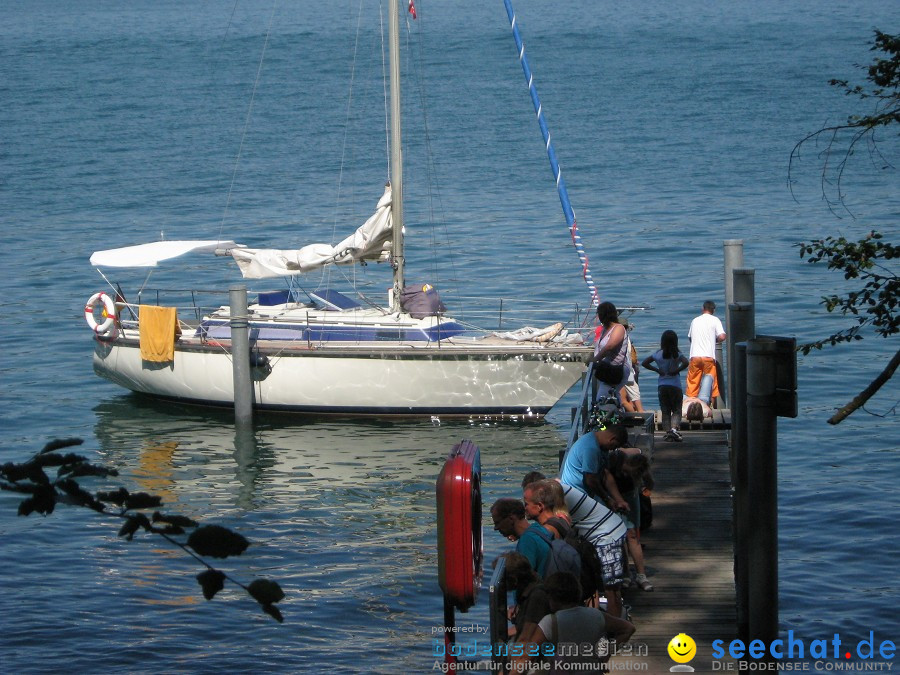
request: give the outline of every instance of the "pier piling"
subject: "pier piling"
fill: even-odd
[[[253,394],[250,367],[249,331],[247,290],[245,286],[237,286],[229,288],[230,310],[230,320],[232,355],[234,399],[235,421],[236,425],[251,425],[253,416],[252,405]]]

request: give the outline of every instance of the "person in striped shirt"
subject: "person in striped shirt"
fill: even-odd
[[[612,511],[602,502],[592,498],[579,488],[563,483],[557,479],[562,488],[565,509],[572,525],[580,535],[593,544],[603,565],[604,593],[607,599],[607,611],[614,616],[620,616],[622,608],[620,588],[624,575],[624,539],[626,535],[626,526],[620,515]],[[546,479],[540,472],[530,472],[523,481],[523,491],[528,485]],[[551,499],[541,506],[549,513],[557,514],[564,511]]]

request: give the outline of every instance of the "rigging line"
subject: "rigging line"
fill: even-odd
[[[418,55],[413,68],[423,116],[424,140],[426,163],[426,175],[428,183],[428,199],[431,243],[433,250],[437,250],[437,240],[435,234],[435,200],[437,204],[437,211],[440,215],[439,222],[443,227],[445,239],[449,244],[451,239],[444,214],[440,183],[434,154],[428,114],[428,102],[425,90],[424,62],[425,36],[424,20],[425,14],[420,14],[415,21],[419,26],[415,35],[412,34],[409,17],[406,17],[407,36],[407,52],[412,53],[410,46],[410,37],[415,38],[414,42]],[[449,258],[454,289],[457,294],[459,289],[455,285],[458,279],[455,263],[455,257],[451,254]],[[436,283],[440,278],[436,256],[432,255],[431,267]],[[448,246],[448,250],[452,251],[453,247]]]
[[[234,17],[239,0],[235,0],[233,5],[232,10],[227,23],[223,37],[227,37],[230,28],[233,22]]]
[[[267,28],[264,42],[248,107],[238,152],[235,161],[233,171],[220,226],[218,239],[222,241],[222,234],[224,227],[224,223],[229,209],[244,144],[247,134],[251,118],[256,94],[261,76],[262,69],[266,52],[270,37],[275,12],[278,4],[277,0],[274,0]]]
[[[588,260],[574,214],[551,140],[550,134],[544,117],[542,108],[534,82],[534,78],[525,53],[525,48],[518,28],[516,16],[510,0],[504,0],[519,58],[532,100],[534,108],[545,144],[552,171],[556,181],[558,194],[564,214],[576,252],[582,264],[582,275],[590,293],[594,305],[599,305],[599,296],[589,268]]]
[[[359,0],[351,64],[350,80],[346,108],[337,185],[337,191],[332,219],[332,225],[331,242],[336,241],[337,220],[342,198],[344,169],[345,169],[348,140],[352,110],[352,106],[359,52],[359,46],[363,8],[363,0]],[[326,265],[319,287],[324,283],[326,288],[330,287],[332,265]]]

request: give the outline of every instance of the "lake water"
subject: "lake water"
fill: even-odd
[[[190,410],[136,398],[93,376],[91,336],[81,317],[83,302],[104,284],[87,262],[92,251],[166,238],[231,238],[249,245],[289,246],[334,239],[368,216],[386,176],[379,8],[346,3],[34,1],[0,6],[0,229],[5,252],[0,294],[7,319],[0,330],[0,462],[22,460],[55,436],[82,436],[85,453],[120,470],[122,484],[163,495],[171,509],[239,530],[254,543],[244,555],[222,566],[246,582],[258,575],[276,578],[287,592],[280,626],[231,589],[207,604],[193,578],[197,565],[159,540],[120,541],[116,524],[69,509],[48,517],[16,518],[14,495],[0,496],[0,662],[5,672],[430,672],[433,629],[443,619],[435,547],[434,482],[447,451],[465,437],[481,447],[486,502],[517,493],[522,474],[536,467],[552,473],[563,438],[571,395],[538,427],[440,422],[362,423],[261,417],[253,439],[236,441],[228,413]],[[806,134],[863,109],[827,83],[832,77],[860,81],[874,29],[896,31],[900,5],[877,1],[598,3],[577,0],[561,4],[519,2],[519,21],[595,278],[604,300],[653,307],[634,316],[636,345],[647,354],[667,327],[677,330],[685,347],[687,326],[706,297],[723,304],[722,240],[743,238],[746,265],[756,268],[757,329],[809,341],[850,324],[823,311],[819,297],[847,288],[839,275],[802,263],[793,243],[838,233],[854,239],[875,228],[897,241],[900,204],[897,173],[860,150],[844,175],[847,211],[830,212],[821,200],[819,148],[808,146],[794,168],[793,197],[786,181],[791,148]],[[408,277],[436,284],[452,308],[463,307],[461,297],[482,292],[528,300],[589,302],[561,212],[502,5],[498,2],[431,3],[421,0],[402,47],[413,52],[406,92]],[[800,417],[779,422],[780,624],[798,636],[900,639],[897,582],[900,454],[896,378],[866,408],[834,429],[824,421],[881,370],[897,343],[869,335],[863,342],[799,358]],[[233,264],[205,260],[193,263],[192,276],[213,289],[236,281]],[[384,269],[373,264],[354,278],[374,293],[388,285]],[[149,285],[188,285],[173,270],[160,268]],[[507,547],[488,527],[484,535],[488,561]],[[487,625],[485,595],[462,621]],[[881,150],[897,163],[897,136],[884,135]],[[644,385],[644,400],[655,406],[653,383]]]

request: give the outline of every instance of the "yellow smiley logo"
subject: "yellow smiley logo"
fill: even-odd
[[[693,659],[696,654],[696,643],[691,637],[683,633],[679,633],[668,643],[668,653],[671,659],[677,663],[686,664]]]

